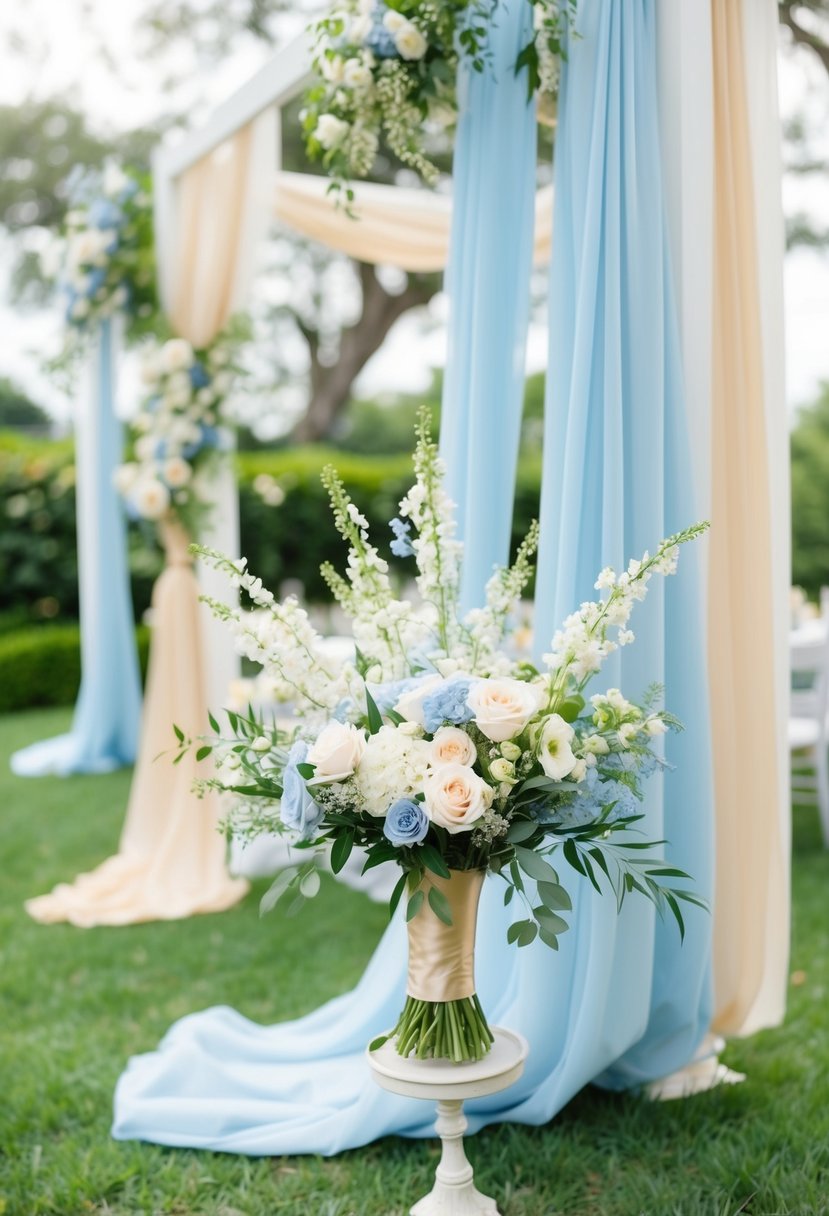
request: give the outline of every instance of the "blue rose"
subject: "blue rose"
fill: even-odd
[[[411,799],[400,799],[389,808],[384,825],[384,835],[396,847],[416,845],[424,841],[429,829],[429,820],[421,805]]]
[[[310,838],[322,820],[325,812],[310,795],[304,780],[298,770],[298,765],[305,761],[308,750],[308,743],[298,740],[291,747],[283,776],[283,791],[280,810],[280,818],[287,828],[298,832],[304,839]]]
[[[455,678],[447,681],[423,700],[423,717],[425,729],[432,734],[447,721],[456,725],[472,720],[474,714],[467,701],[472,681],[462,678]]]
[[[191,385],[194,389],[200,389],[208,386],[211,381],[211,377],[201,363],[197,361],[189,367],[188,372]]]

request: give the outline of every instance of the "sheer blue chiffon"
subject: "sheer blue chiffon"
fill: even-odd
[[[95,341],[91,379],[76,430],[77,523],[81,629],[81,683],[70,733],[30,745],[11,756],[11,769],[19,776],[104,772],[130,763],[135,759],[141,708],[141,692],[127,560],[127,537],[122,505],[113,483],[113,475],[122,458],[122,429],[114,408],[114,337],[111,321],[104,320]]]
[[[589,595],[599,565],[655,544],[666,530],[686,523],[692,511],[671,295],[662,227],[655,88],[654,1],[583,0],[578,9],[581,38],[573,43],[563,81],[556,187],[551,314],[551,355],[539,589],[540,649],[556,617]],[[251,1154],[336,1153],[390,1133],[421,1137],[433,1131],[427,1106],[378,1090],[363,1058],[367,1041],[394,1022],[404,998],[406,963],[405,929],[398,918],[389,926],[357,988],[297,1022],[262,1028],[227,1007],[192,1015],[174,1025],[156,1052],[132,1059],[116,1088],[113,1136]],[[502,884],[489,876],[482,895],[477,938],[477,988],[491,1021],[519,1030],[531,1043],[525,1075],[508,1090],[467,1106],[472,1130],[496,1120],[544,1124],[589,1080],[620,1087],[676,1069],[690,1059],[708,1022],[708,923],[706,913],[691,913],[685,947],[672,926],[659,926],[645,903],[629,901],[618,919],[613,899],[594,899],[581,879],[567,880],[575,901],[574,925],[555,954],[538,942],[520,951],[507,946]],[[651,679],[664,679],[671,708],[684,717],[689,730],[671,744],[670,759],[682,768],[654,781],[647,801],[648,829],[661,835],[663,820],[672,839],[671,857],[693,872],[698,890],[709,891],[710,789],[696,567],[686,553],[683,571],[669,591],[656,586],[638,618],[639,644],[610,674],[637,695]],[[448,373],[443,445],[473,562],[464,592],[474,598],[507,544],[503,520],[490,517],[486,497],[477,498],[478,459],[505,479],[512,478],[521,378],[516,368],[521,306],[505,293],[501,340],[481,346],[486,331],[467,317],[481,304],[475,292],[453,297],[453,366]],[[524,272],[522,231],[500,229],[497,208],[453,266],[449,280],[463,293],[469,292],[476,264],[514,249],[516,282]],[[479,166],[456,183],[456,215],[476,215]],[[469,99],[496,97],[516,83],[505,74],[476,79]],[[467,395],[460,367],[482,359],[491,377]],[[500,8],[497,44],[524,18]],[[472,117],[461,128],[461,138],[471,140]],[[459,170],[468,152],[463,142],[457,153]],[[515,193],[532,192],[521,178]]]
[[[541,653],[557,622],[583,600],[595,597],[593,582],[605,564],[616,568],[696,520],[675,308],[668,255],[657,121],[655,5],[649,0],[628,4],[580,5],[578,25],[583,37],[572,44],[560,106],[550,307],[550,353],[546,403],[537,612],[537,648]],[[652,838],[668,838],[668,859],[693,875],[695,891],[711,895],[713,856],[713,805],[700,551],[684,549],[677,577],[652,580],[647,601],[637,606],[632,621],[636,644],[615,654],[605,669],[605,686],[619,685],[636,698],[654,681],[664,685],[666,705],[685,723],[685,731],[666,740],[669,771],[649,783],[643,828]],[[629,1047],[600,1080],[620,1087],[672,1072],[687,1063],[710,1023],[710,916],[691,909],[685,943],[680,949],[675,925],[655,919],[650,905],[635,900],[617,920],[612,906],[582,886],[572,891],[576,901],[572,942],[615,971],[606,1017],[617,1032],[626,1025]]]
[[[446,287],[449,299],[448,350],[442,400],[441,453],[447,466],[447,491],[457,506],[458,531],[465,544],[461,597],[464,610],[480,605],[493,565],[507,561],[523,400],[535,201],[536,129],[534,102],[528,105],[525,73],[516,76],[513,64],[532,32],[530,5],[518,4],[514,13],[499,9],[499,28],[492,40],[493,61],[484,73],[465,72],[458,83],[463,103],[453,162],[454,203]]]

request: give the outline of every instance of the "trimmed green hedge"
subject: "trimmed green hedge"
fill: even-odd
[[[261,453],[245,453],[238,456],[240,491],[241,547],[252,569],[275,592],[285,579],[300,580],[310,601],[323,602],[331,598],[318,570],[323,561],[330,561],[339,569],[343,564],[344,546],[334,529],[319,473],[329,463],[336,467],[354,501],[367,518],[376,544],[403,578],[411,575],[413,563],[392,558],[387,549],[391,538],[389,520],[398,514],[398,504],[412,482],[410,457],[361,457],[331,449],[316,447]],[[513,551],[538,511],[540,491],[540,461],[523,460],[519,470],[513,521]]]
[[[71,705],[76,699],[80,682],[80,630],[77,624],[32,626],[0,636],[0,714],[35,707]],[[149,647],[149,630],[141,625],[136,632],[142,675],[145,671]]]
[[[312,446],[238,454],[242,548],[251,566],[275,592],[286,579],[301,582],[309,599],[323,603],[331,597],[318,571],[323,560],[342,566],[344,547],[334,530],[320,474],[326,464],[333,464],[371,525],[376,544],[386,555],[391,537],[388,525],[412,479],[410,456],[362,456],[332,448]],[[70,444],[25,440],[0,433],[0,633],[28,622],[55,623],[78,619],[74,478]],[[135,619],[140,620],[149,603],[152,584],[162,565],[151,527],[130,526],[130,564]],[[514,541],[520,540],[538,509],[540,477],[539,460],[523,460],[520,468],[513,525]],[[412,565],[391,558],[392,567],[404,577],[411,575]]]

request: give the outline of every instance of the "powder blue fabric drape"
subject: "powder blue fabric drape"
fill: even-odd
[[[446,287],[450,303],[447,362],[443,389],[440,451],[447,465],[447,491],[458,507],[458,532],[465,544],[461,597],[464,610],[480,605],[493,566],[507,561],[523,398],[535,203],[536,131],[534,102],[528,105],[525,73],[515,76],[514,64],[532,29],[530,5],[521,3],[498,8],[499,28],[491,41],[492,64],[484,73],[464,72],[459,83],[463,105],[453,163],[453,213]]]
[[[550,372],[547,389],[537,616],[539,651],[559,619],[584,599],[593,598],[595,573],[606,564],[617,568],[695,519],[675,305],[667,250],[657,117],[655,0],[604,3],[579,5],[581,41],[573,44],[560,111],[560,132],[556,148],[556,195],[550,303]],[[684,549],[675,579],[653,579],[647,602],[637,608],[632,623],[637,643],[613,656],[605,680],[638,697],[653,680],[665,685],[665,704],[685,722],[685,733],[667,739],[667,758],[675,768],[648,790],[645,830],[654,838],[667,837],[669,859],[693,875],[696,890],[710,896],[713,864],[713,796],[708,724],[700,553]],[[617,975],[605,1015],[618,1033],[622,1021],[632,1045],[602,1080],[620,1086],[666,1074],[687,1063],[710,1022],[710,916],[691,909],[683,947],[672,924],[655,921],[650,907],[636,902],[619,919],[581,887],[576,892],[573,943],[597,953],[597,934]]]
[[[692,513],[682,445],[682,406],[662,224],[657,135],[652,1],[580,0],[579,29],[564,75],[556,169],[556,208],[552,279],[552,377],[539,585],[542,644],[557,610],[568,611],[588,594],[600,562],[653,544]],[[297,1022],[261,1028],[227,1007],[209,1010],[178,1021],[155,1053],[133,1058],[116,1088],[114,1136],[258,1155],[311,1152],[332,1154],[392,1132],[412,1136],[432,1134],[431,1116],[422,1104],[378,1090],[363,1058],[366,1042],[394,1022],[405,994],[405,929],[399,917],[389,927],[357,988]],[[648,907],[631,901],[618,921],[613,899],[595,900],[577,880],[569,883],[576,898],[575,924],[556,955],[539,942],[519,951],[505,944],[511,912],[503,907],[501,884],[486,879],[478,923],[477,987],[490,1019],[524,1033],[531,1046],[525,1074],[509,1091],[468,1104],[471,1129],[497,1120],[544,1124],[584,1085],[602,1073],[605,1084],[626,1085],[687,1063],[707,1025],[707,951],[710,928],[705,913],[689,913],[688,942],[681,952],[674,928],[657,926]],[[709,886],[710,792],[695,571],[686,552],[684,571],[667,593],[657,586],[638,618],[639,645],[611,675],[637,694],[650,679],[664,678],[671,707],[686,719],[688,731],[672,744],[671,758],[682,768],[649,795],[648,828],[660,833],[664,800],[673,856],[693,872],[703,893]],[[462,373],[447,374],[447,411],[464,398],[467,410],[446,419],[443,440],[455,494],[465,506],[464,537],[478,556],[465,588],[472,597],[504,550],[476,533],[491,522],[482,504],[471,505],[476,465],[462,460],[472,443],[488,462],[513,436],[514,418],[500,419],[496,396],[474,425],[491,424],[490,438],[471,433],[473,397],[465,398]],[[501,257],[501,240],[514,244],[517,233],[482,228],[468,258]],[[457,212],[475,214],[475,176],[470,173],[466,194],[456,194]],[[502,316],[507,357],[515,357],[514,315],[506,307]],[[453,264],[453,280],[467,289],[470,262]],[[464,296],[451,302],[461,313],[478,302]],[[505,86],[482,78],[481,94]],[[496,42],[510,25],[502,8]],[[513,472],[505,454],[501,476]],[[454,333],[464,332],[456,312]],[[475,360],[493,357],[479,348]]]
[[[112,321],[104,320],[95,338],[89,382],[83,394],[76,430],[76,471],[78,558],[80,590],[82,680],[70,733],[32,745],[12,755],[11,766],[16,775],[28,776],[106,771],[134,761],[140,721],[141,694],[127,561],[127,537],[122,507],[112,477],[122,457],[122,428],[114,410],[115,344]]]

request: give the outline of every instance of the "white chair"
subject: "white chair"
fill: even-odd
[[[792,679],[792,715],[789,722],[789,743],[794,763],[792,769],[792,793],[809,793],[817,798],[825,846],[829,849],[829,731],[827,727],[827,713],[829,709],[829,644],[825,638],[811,641],[801,641],[790,648]],[[810,764],[813,772],[802,771],[804,762]]]

